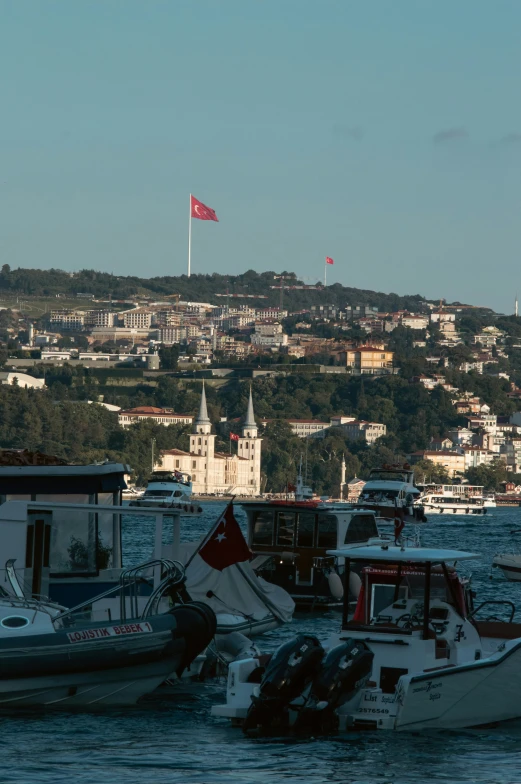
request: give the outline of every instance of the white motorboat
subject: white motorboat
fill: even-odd
[[[211,713],[243,724],[245,732],[289,729],[314,733],[366,729],[412,730],[469,728],[521,717],[521,624],[512,622],[516,607],[509,601],[488,601],[475,608],[469,582],[458,575],[453,564],[479,557],[475,553],[419,547],[407,549],[402,546],[374,545],[351,550],[339,549],[331,554],[345,557],[347,570],[353,561],[362,565],[362,583],[355,612],[350,619],[348,601],[344,603],[342,629],[323,646],[315,636],[302,635],[281,646],[264,668],[256,657],[230,664],[227,686],[227,704],[214,706]],[[498,620],[495,614],[502,604],[510,612],[507,621]],[[487,608],[492,608],[486,621],[476,619]]]
[[[112,623],[92,621],[56,604],[24,596],[11,561],[5,565],[13,595],[2,589],[0,599],[0,709],[10,710],[35,706],[56,709],[116,707],[135,704],[140,698],[153,691],[167,678],[179,676],[210,643],[215,633],[215,616],[207,606],[197,603],[179,605],[160,615],[156,610],[163,594],[182,582],[183,575],[177,566],[164,562],[153,562],[142,566],[141,572],[153,569],[161,570],[164,579],[150,597],[145,612],[135,615],[125,612],[128,601],[132,604],[132,587],[136,588],[134,581],[124,578],[120,584],[121,620]]]
[[[482,515],[487,514],[487,510],[496,507],[496,500],[489,494],[485,495],[483,486],[461,485],[449,485],[427,485],[419,500],[423,504],[426,514],[469,515]]]
[[[372,469],[369,476],[356,503],[357,507],[373,510],[380,518],[394,522],[397,515],[406,522],[417,524],[426,521],[424,511],[420,499],[420,491],[414,483],[414,472],[408,464],[400,465],[386,465],[379,468]]]
[[[202,507],[192,499],[192,484],[190,476],[179,471],[163,471],[159,470],[153,472],[144,492],[140,497],[134,498],[130,501],[130,506],[140,507],[171,508],[178,509],[183,516],[198,516],[202,514]]]
[[[76,606],[86,601],[92,602],[101,592],[117,587],[124,572],[120,545],[122,536],[121,519],[153,515],[155,522],[149,543],[142,542],[153,558],[180,562],[185,572],[185,601],[203,602],[217,614],[217,634],[240,632],[253,636],[272,630],[291,620],[295,605],[285,590],[258,577],[248,562],[235,563],[221,570],[213,568],[198,555],[200,542],[181,542],[181,512],[173,507],[157,508],[20,501],[10,501],[0,506],[0,549],[8,550],[25,567],[19,569],[21,579],[30,589],[29,594],[50,596],[53,601],[65,606]],[[120,601],[110,597],[96,600],[92,607],[93,619],[106,622],[121,618]],[[143,581],[134,611],[139,615],[146,607],[152,587],[149,581]]]
[[[500,568],[508,581],[521,582],[521,548],[517,540],[513,538],[511,552],[498,553],[494,556],[492,564],[493,568]],[[510,532],[512,537],[515,537],[515,535],[521,533],[521,529],[515,529]]]

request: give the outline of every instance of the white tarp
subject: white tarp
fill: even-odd
[[[186,588],[192,599],[206,603],[217,613],[239,614],[254,620],[261,620],[271,613],[282,622],[290,622],[295,606],[292,598],[285,590],[264,580],[256,575],[247,561],[225,568],[222,572],[211,568],[197,553],[189,564],[186,570]],[[181,543],[180,548],[180,559],[186,565],[194,549],[194,543]]]

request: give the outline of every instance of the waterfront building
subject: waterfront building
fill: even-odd
[[[261,491],[261,448],[262,440],[258,435],[258,429],[255,421],[251,389],[245,419],[238,439],[236,453],[215,452],[216,435],[212,433],[212,425],[208,415],[205,390],[203,383],[199,413],[193,423],[188,452],[179,449],[161,450],[157,467],[162,470],[179,471],[190,475],[194,494],[224,494],[250,496],[258,496]]]

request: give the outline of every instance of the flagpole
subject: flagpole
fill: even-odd
[[[327,260],[325,261],[324,276],[324,288],[326,287],[327,273]]]
[[[191,231],[192,211],[191,207],[192,203],[192,195],[190,192],[189,203],[189,218],[188,253],[188,270],[187,275],[189,279],[191,272]]]

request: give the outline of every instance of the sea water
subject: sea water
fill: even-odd
[[[366,732],[328,738],[289,738],[249,739],[223,719],[210,716],[211,705],[224,700],[225,682],[221,680],[188,689],[177,698],[141,708],[92,714],[30,714],[0,717],[0,782],[23,784],[134,784],[138,782],[182,784],[322,784],[340,782],[344,784],[450,782],[484,782],[502,784],[521,784],[521,721],[508,723],[497,728],[449,732],[396,733]],[[469,550],[484,554],[481,560],[462,565],[462,570],[471,575],[478,603],[487,599],[511,599],[520,609],[517,618],[521,621],[521,583],[508,583],[491,564],[494,553],[510,548],[510,530],[521,525],[521,509],[507,508],[492,510],[484,517],[434,517],[422,530],[422,544]],[[297,616],[292,623],[258,639],[263,650],[271,650],[298,631],[312,632],[324,638],[339,628],[339,612]],[[128,518],[124,524],[124,557],[127,565],[150,557],[153,539],[153,518]],[[218,503],[207,503],[202,518],[184,521],[184,538],[197,540],[207,529],[225,505]],[[237,517],[243,525],[246,517],[237,507]],[[502,611],[491,607],[489,615]]]

